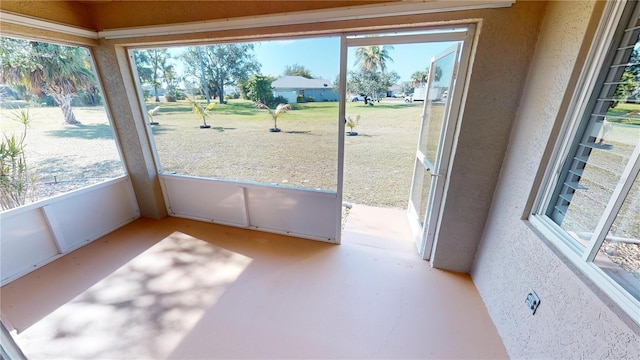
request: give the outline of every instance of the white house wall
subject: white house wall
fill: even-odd
[[[548,4],[514,126],[482,240],[472,272],[472,277],[512,358],[554,359],[584,357],[596,359],[609,358],[640,358],[640,339],[638,325],[622,313],[587,282],[583,281],[522,219],[533,189],[535,175],[539,168],[554,126],[562,121],[563,104],[571,93],[571,85],[575,78],[574,68],[580,69],[586,48],[581,48],[586,33],[592,33],[602,6],[589,2],[559,1]],[[533,289],[541,298],[541,305],[533,317],[524,304],[525,296]]]

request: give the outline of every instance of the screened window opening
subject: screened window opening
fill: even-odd
[[[86,48],[60,45],[44,42],[1,37],[0,122],[1,139],[0,150],[0,210],[6,210],[68,192],[121,176],[125,173],[102,97],[97,78],[94,72],[90,53]]]
[[[606,66],[601,72],[598,83],[583,115],[577,134],[568,151],[557,183],[544,213],[564,232],[569,235],[566,241],[582,260],[593,265],[621,287],[636,300],[640,300],[640,186],[638,182],[638,173],[640,166],[640,31],[639,8],[633,4],[627,5],[622,26],[618,31],[616,46],[610,49]]]
[[[138,49],[133,52],[162,173],[229,180],[336,192],[337,186],[338,128],[338,85],[340,39],[336,37],[204,45],[200,46],[157,49]]]

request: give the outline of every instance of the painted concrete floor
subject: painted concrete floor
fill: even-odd
[[[419,258],[411,241],[403,211],[371,208],[355,205],[344,230],[341,246],[175,218],[166,218],[158,221],[141,219],[1,288],[2,319],[18,331],[15,339],[30,359],[122,359],[307,358],[456,358],[507,358],[507,353],[469,276],[436,270]]]

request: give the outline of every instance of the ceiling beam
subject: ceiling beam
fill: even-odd
[[[480,9],[507,7],[511,6],[516,0],[460,0],[458,1],[428,1],[420,2],[410,1],[398,3],[389,3],[338,8],[323,10],[317,10],[224,19],[158,26],[151,26],[115,29],[108,29],[98,32],[99,38],[112,39],[120,39],[172,35],[205,32],[277,26],[360,19],[433,13]]]

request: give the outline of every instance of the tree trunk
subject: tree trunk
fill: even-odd
[[[219,98],[219,102],[220,104],[224,104],[224,85],[220,85],[218,91]]]
[[[73,97],[72,95],[58,94],[54,93],[50,95],[56,100],[59,105],[61,110],[63,113],[66,123],[72,125],[77,125],[82,124],[78,121],[77,121],[72,109],[71,100],[72,102]]]
[[[209,104],[211,100],[210,98],[209,87],[206,77],[205,67],[203,58],[202,49],[201,47],[197,47],[198,56],[200,64],[201,76],[202,85],[205,92],[205,96],[206,98],[207,104]]]

